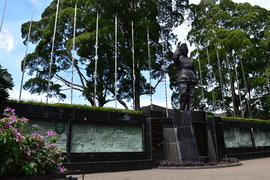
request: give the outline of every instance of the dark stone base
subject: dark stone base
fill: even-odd
[[[201,111],[189,111],[185,112],[179,112],[171,119],[168,118],[162,121],[163,125],[164,139],[164,144],[165,148],[164,153],[165,160],[180,161],[185,162],[183,161],[205,162],[216,161],[215,144],[213,138],[213,130],[209,126],[207,122],[207,117],[205,112]]]
[[[135,160],[133,161],[112,161],[96,162],[76,163],[65,164],[64,166],[69,170],[76,170],[78,169],[84,173],[92,173],[111,172],[124,171],[137,170],[152,169],[152,161],[150,160]]]
[[[226,148],[225,151],[226,157],[231,158],[236,158],[241,160],[254,159],[259,158],[263,158],[270,157],[270,146],[266,146],[268,147],[249,147],[231,148]]]

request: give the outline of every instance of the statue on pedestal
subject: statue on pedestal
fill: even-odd
[[[197,83],[198,82],[196,74],[195,67],[193,60],[187,57],[188,53],[188,48],[186,43],[181,44],[181,41],[178,45],[176,50],[173,55],[173,60],[175,64],[177,71],[177,82],[179,86],[180,96],[180,111],[188,111],[192,110],[193,103],[194,101],[194,90]]]

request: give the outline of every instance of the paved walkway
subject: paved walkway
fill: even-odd
[[[241,166],[225,168],[209,169],[200,169],[186,170],[179,169],[177,170],[173,169],[167,170],[169,169],[154,169],[150,170],[130,171],[123,172],[105,173],[87,174],[85,177],[86,180],[270,180],[270,158],[265,158],[263,159],[249,160],[245,161],[241,161],[243,165]]]

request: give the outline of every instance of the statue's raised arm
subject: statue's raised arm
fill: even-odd
[[[173,60],[175,63],[181,54],[180,53],[180,48],[179,50],[181,43],[180,41],[177,45],[176,49],[173,55]]]

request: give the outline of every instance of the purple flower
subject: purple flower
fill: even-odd
[[[21,122],[28,122],[28,119],[23,117],[23,118],[20,119]]]
[[[57,168],[60,173],[63,173],[65,171],[64,167],[63,167],[60,165],[58,165]]]
[[[44,139],[44,136],[39,135],[41,134],[36,133],[32,133],[31,136],[34,137],[38,138],[39,139]]]
[[[40,134],[37,133],[31,133],[31,136],[36,137]]]
[[[9,117],[9,121],[12,123],[16,122],[17,121],[17,117],[14,115],[13,115]]]
[[[57,136],[57,133],[53,132],[55,131],[49,130],[48,129],[47,134],[48,137]]]
[[[4,130],[2,129],[4,128],[0,127],[0,133]]]
[[[49,144],[45,146],[45,148],[56,147],[56,144]]]
[[[3,115],[9,117],[15,115],[15,109],[10,109],[12,108],[7,107],[4,111]]]
[[[16,128],[15,128],[13,129],[12,130],[14,137],[15,135],[16,141],[17,142],[23,142],[25,139],[25,137],[20,134]]]

